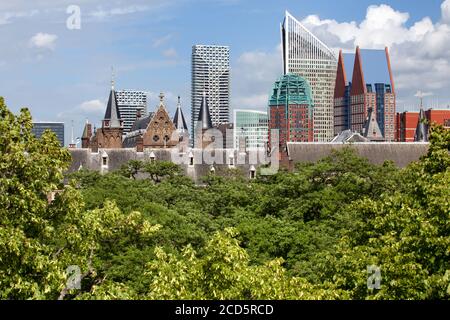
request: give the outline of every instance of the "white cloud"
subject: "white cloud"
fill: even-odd
[[[89,15],[93,17],[102,19],[114,16],[131,14],[136,13],[143,12],[147,11],[151,9],[151,7],[147,5],[130,5],[132,6],[123,7],[119,7],[108,9],[99,8],[89,13]]]
[[[407,101],[411,104],[415,104],[414,94],[418,90],[431,91],[447,100],[450,100],[450,94],[448,89],[450,85],[450,40],[450,0],[446,0],[441,4],[442,19],[434,23],[429,17],[425,17],[409,26],[407,24],[410,18],[409,13],[397,11],[389,5],[368,6],[365,19],[359,23],[354,21],[346,22],[339,22],[335,20],[323,19],[316,15],[309,16],[301,21],[322,40],[334,49],[344,49],[344,51],[353,51],[356,46],[369,49],[381,49],[388,45],[391,53],[391,62],[394,73],[394,79],[399,99]]]
[[[95,100],[86,101],[79,105],[78,109],[79,109],[84,112],[89,113],[93,113],[100,114],[104,112],[106,108],[106,106],[104,102],[99,99],[95,99]]]
[[[3,25],[11,23],[14,19],[22,18],[27,17],[31,17],[37,15],[39,12],[39,10],[32,10],[30,11],[21,11],[13,12],[15,11],[8,12],[4,12],[0,13],[0,25]]]
[[[442,20],[445,23],[450,23],[450,0],[446,0],[441,4]]]
[[[169,58],[176,58],[178,55],[177,51],[173,48],[169,48],[171,49],[164,50],[162,53],[164,57]]]
[[[173,38],[173,36],[172,34],[168,34],[164,36],[156,39],[153,42],[153,46],[154,48],[158,48],[167,43]]]
[[[30,46],[35,48],[42,49],[54,50],[55,49],[56,41],[58,37],[55,35],[44,33],[37,33],[37,34],[33,36],[30,40]]]
[[[274,83],[282,74],[282,62],[281,46],[277,46],[272,52],[268,53],[260,51],[245,52],[238,58],[237,63],[232,70],[232,105],[233,109],[251,109],[266,110],[269,93]]]

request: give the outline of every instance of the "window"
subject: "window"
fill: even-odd
[[[153,141],[156,142],[158,142],[160,139],[158,135],[154,135],[153,137]]]
[[[103,166],[106,166],[107,164],[107,157],[103,157],[102,160]]]

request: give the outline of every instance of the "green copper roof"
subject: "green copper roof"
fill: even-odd
[[[311,88],[307,80],[297,75],[293,74],[286,74],[278,79],[275,83],[272,92],[269,102],[269,106],[276,106],[288,104],[306,104],[311,106],[313,105],[313,101]]]

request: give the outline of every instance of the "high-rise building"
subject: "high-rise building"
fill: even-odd
[[[47,130],[53,131],[52,132],[56,135],[59,142],[60,142],[61,146],[65,146],[64,139],[64,132],[65,126],[64,128],[64,123],[60,122],[34,122],[33,125],[32,132],[37,138],[41,138],[42,134]]]
[[[228,46],[205,45],[194,45],[192,49],[192,61],[191,116],[191,134],[194,134],[197,120],[198,119],[204,92],[206,93],[213,126],[218,126],[229,122],[230,105],[230,50]]]
[[[331,141],[334,137],[334,120],[333,103],[337,64],[337,59],[333,51],[313,34],[307,28],[288,12],[286,10],[286,15],[281,27],[284,73],[288,74],[292,73],[300,76],[306,79],[311,87],[314,104],[314,140],[320,142],[326,142]]]
[[[116,90],[117,103],[118,109],[124,124],[124,134],[129,133],[133,125],[137,118],[138,110],[140,111],[142,117],[147,116],[147,94],[145,91],[131,90]]]
[[[396,138],[396,120],[395,116],[396,112],[396,99],[395,90],[388,49],[382,50],[374,50],[360,49],[358,46],[355,54],[347,54],[339,53],[338,65],[334,97],[334,115],[335,119],[334,132],[336,135],[345,130],[351,130],[355,132],[362,132],[369,115],[369,110],[373,111],[382,135],[386,141],[394,141]]]
[[[240,140],[245,138],[246,147],[247,149],[256,148],[265,148],[268,141],[269,126],[268,121],[268,112],[252,110],[245,110],[235,109],[233,113],[234,133],[234,149],[238,149]]]
[[[275,129],[279,130],[279,142],[280,150],[285,147],[287,142],[314,142],[314,119],[313,121],[314,108],[311,88],[307,80],[295,74],[288,74],[283,76],[275,83],[273,91],[269,101],[269,142],[271,142],[271,130]]]

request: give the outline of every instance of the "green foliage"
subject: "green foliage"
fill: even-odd
[[[116,172],[104,175],[84,170],[65,176],[70,185],[63,186],[63,174],[71,161],[69,151],[60,147],[55,136],[50,131],[37,140],[31,133],[31,116],[25,108],[17,117],[11,113],[0,98],[0,298],[7,299],[397,299],[450,299],[450,131],[433,126],[429,151],[421,160],[401,170],[388,161],[379,167],[357,156],[351,147],[342,149],[315,163],[297,165],[294,172],[280,171],[272,176],[259,176],[250,182],[237,170],[231,170],[222,175],[208,175],[203,186],[197,186],[182,174],[180,167],[169,162],[149,162],[131,161]],[[81,290],[67,288],[66,268],[72,265],[78,265],[82,272]],[[378,266],[381,271],[381,289],[369,289],[367,266]],[[55,201],[48,203],[47,194],[59,189]]]
[[[222,232],[215,233],[205,246],[201,257],[189,246],[183,250],[180,258],[166,253],[158,247],[155,251],[157,259],[149,264],[149,276],[153,278],[148,298],[153,299],[202,299],[219,300],[242,299],[324,299],[339,298],[338,292],[316,288],[302,279],[288,276],[282,266],[283,260],[279,259],[270,261],[263,265],[253,266],[249,264],[250,260],[245,250],[239,246],[235,230],[230,228]]]
[[[165,178],[172,178],[176,176],[181,174],[181,168],[177,165],[171,162],[167,161],[151,161],[144,164],[144,172],[148,174],[151,180],[155,183],[159,183]]]

